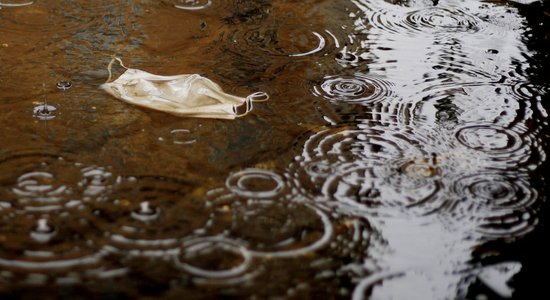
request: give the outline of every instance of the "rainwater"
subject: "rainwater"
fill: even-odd
[[[483,0],[144,0],[92,1],[0,0],[0,298],[37,298],[197,299],[212,298],[289,299],[540,299],[547,295],[548,253],[547,163],[550,11],[548,2]],[[256,103],[250,115],[234,120],[182,118],[125,104],[98,88],[108,78],[107,65],[113,57],[119,57],[130,67],[161,75],[200,74],[220,84],[227,93],[243,96],[262,90],[271,96],[268,102]]]

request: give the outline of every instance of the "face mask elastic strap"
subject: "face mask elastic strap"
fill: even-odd
[[[248,96],[245,100],[245,103],[246,107],[245,112],[244,112],[240,114],[236,114],[235,117],[242,117],[248,114],[252,109],[253,108],[252,101]],[[235,113],[237,110],[237,106],[235,106],[234,109]]]
[[[253,102],[263,102],[268,100],[269,99],[269,95],[267,93],[263,92],[256,92],[251,94],[246,98]]]
[[[268,100],[269,99],[269,95],[267,93],[263,92],[256,92],[246,97],[245,101],[246,109],[244,113],[240,114],[236,114],[236,117],[241,117],[247,115],[253,108],[253,102],[263,102]],[[234,107],[234,111],[236,112],[238,107]]]
[[[106,82],[106,83],[110,82],[110,81],[112,77],[112,71],[111,73],[112,66],[115,61],[118,61],[120,65],[121,66],[126,69],[128,69],[123,63],[121,59],[117,57],[113,57],[109,64],[108,65],[107,69],[109,74],[108,78]]]

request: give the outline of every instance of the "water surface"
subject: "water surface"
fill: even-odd
[[[132,298],[208,298],[481,299],[524,298],[546,292],[540,272],[546,272],[548,247],[542,245],[548,223],[545,186],[548,82],[548,6],[538,3],[466,0],[434,1],[346,0],[266,1],[219,0],[23,1],[0,1],[0,132],[0,293],[6,297],[32,298],[38,291],[51,298],[105,297]],[[199,73],[220,84],[226,92],[242,96],[265,90],[271,100],[255,104],[251,114],[233,121],[181,118],[128,105],[98,89],[108,76],[107,65],[113,56],[120,57],[127,66],[162,75]]]

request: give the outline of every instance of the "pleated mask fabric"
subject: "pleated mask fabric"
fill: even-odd
[[[168,76],[156,75],[138,69],[126,68],[119,58],[115,58],[108,64],[109,77],[106,83],[99,86],[104,90],[116,98],[130,104],[164,112],[181,117],[211,118],[218,119],[233,119],[247,115],[252,109],[252,103],[269,100],[269,96],[263,92],[257,92],[245,97],[241,97],[225,93],[219,85],[209,79],[196,74],[187,74]],[[112,75],[111,71],[112,65],[117,60],[126,71],[118,78],[111,82]]]

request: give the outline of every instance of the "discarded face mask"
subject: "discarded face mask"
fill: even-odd
[[[219,85],[208,79],[197,74],[188,74],[169,76],[156,75],[140,70],[125,67],[119,58],[113,58],[108,66],[109,76],[108,81],[99,87],[115,97],[125,102],[143,107],[165,112],[178,116],[185,117],[232,119],[246,115],[252,110],[252,103],[269,100],[269,96],[263,92],[254,93],[246,97],[240,97],[225,93]],[[112,65],[117,60],[126,71],[117,79],[110,82],[112,75],[111,71]]]

